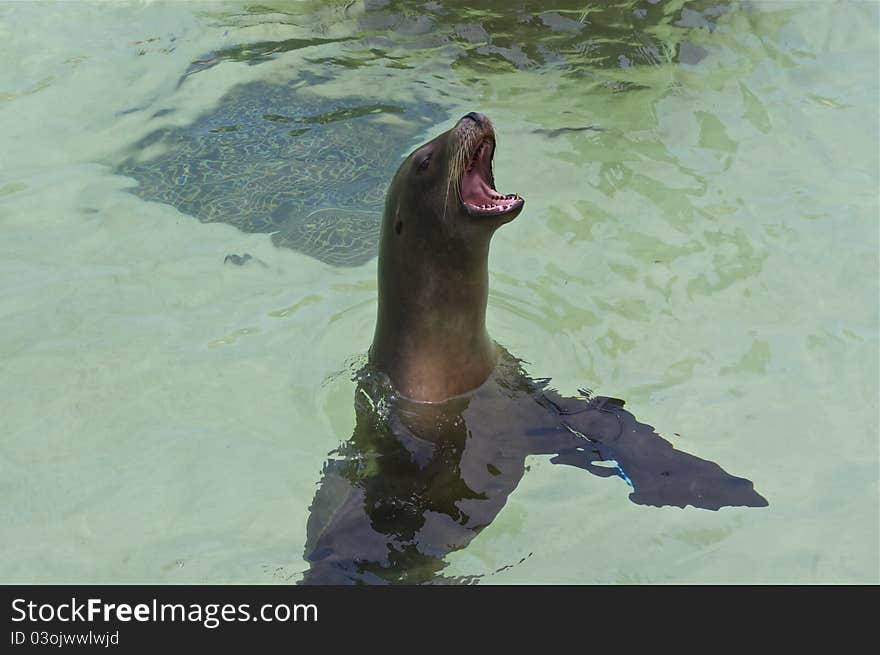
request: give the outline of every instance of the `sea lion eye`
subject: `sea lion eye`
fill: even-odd
[[[422,159],[418,166],[418,172],[426,171],[429,166],[431,158],[433,153],[430,153]]]

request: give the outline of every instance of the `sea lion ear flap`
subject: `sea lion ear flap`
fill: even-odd
[[[393,223],[394,231],[397,236],[401,235],[403,228],[403,219],[400,214],[400,204],[399,200],[398,200],[394,214],[394,218]]]

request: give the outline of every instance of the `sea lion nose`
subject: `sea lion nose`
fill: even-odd
[[[462,118],[468,118],[474,121],[478,126],[482,126],[484,117],[480,114],[475,112],[469,112]]]

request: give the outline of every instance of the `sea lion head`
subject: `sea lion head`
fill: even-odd
[[[492,164],[497,142],[494,129],[488,116],[471,111],[461,118],[454,127],[417,148],[403,161],[392,182],[387,195],[383,225],[383,237],[397,237],[390,240],[408,243],[407,235],[415,234],[420,239],[432,238],[436,242],[468,249],[486,242],[498,227],[514,219],[524,207],[524,200],[517,194],[502,194],[495,189]]]

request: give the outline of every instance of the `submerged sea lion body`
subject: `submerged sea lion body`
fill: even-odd
[[[323,469],[321,484],[310,509],[305,556],[311,565],[303,579],[304,584],[456,583],[440,575],[448,553],[463,548],[497,516],[525,473],[527,455],[550,455],[552,463],[576,466],[600,477],[619,476],[631,487],[629,497],[636,504],[714,509],[731,505],[763,506],[766,502],[746,479],[731,476],[714,463],[677,450],[622,407],[622,401],[609,398],[565,398],[546,386],[546,381],[531,379],[505,350],[487,381],[476,390],[441,403],[419,403],[397,395],[386,376],[367,367],[361,372],[355,396],[356,426],[350,439],[332,453]]]
[[[491,163],[495,147],[495,134],[486,116],[470,113],[453,128],[414,151],[401,165],[386,196],[379,255],[379,309],[368,365],[358,375],[355,397],[356,425],[352,437],[331,454],[310,511],[305,557],[310,563],[303,584],[438,582],[446,553],[462,548],[495,517],[523,476],[527,455],[551,454],[554,463],[576,466],[601,477],[620,476],[632,489],[630,498],[634,503],[712,509],[730,505],[765,506],[767,502],[746,479],[731,476],[716,464],[677,450],[623,408],[623,400],[599,397],[564,398],[547,386],[548,381],[529,378],[517,360],[489,338],[485,325],[489,244],[493,231],[519,214],[524,204],[519,195],[504,195],[495,191]]]

